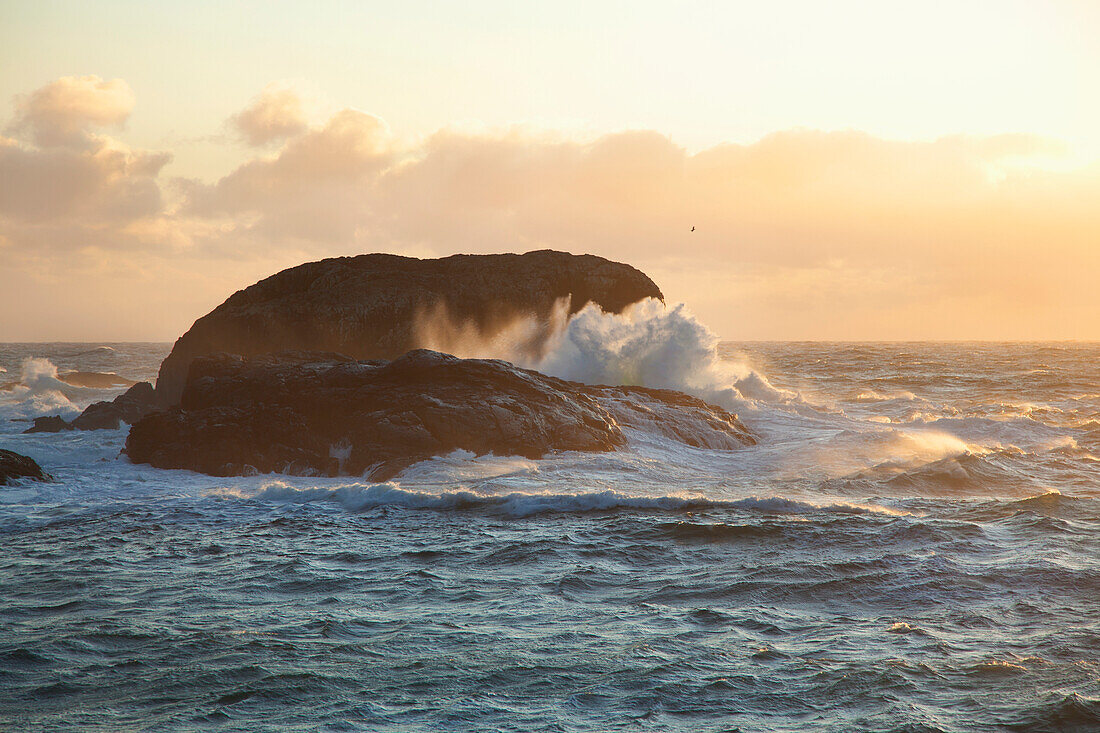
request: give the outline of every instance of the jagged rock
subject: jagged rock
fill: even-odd
[[[59,416],[49,416],[47,417],[38,417],[34,419],[32,427],[24,431],[24,433],[55,432],[59,432],[73,429],[70,423]]]
[[[106,429],[118,429],[123,422],[130,425],[134,424],[147,414],[162,407],[150,382],[139,382],[113,400],[93,403],[70,423],[73,428],[83,430]]]
[[[358,361],[336,354],[294,352],[245,358],[224,354],[194,359],[179,407],[145,417],[131,428],[125,449],[132,461],[164,468],[186,468],[217,476],[267,472],[367,475],[383,481],[415,461],[463,448],[477,454],[518,455],[536,459],[552,451],[609,451],[625,445],[624,426],[657,432],[693,445],[732,449],[754,441],[734,414],[678,392],[632,387],[598,387],[563,381],[498,360],[463,359],[427,350],[414,350],[393,361]]]
[[[215,310],[199,319],[176,343],[160,368],[156,390],[164,405],[178,405],[191,361],[198,356],[222,352],[248,356],[290,350],[334,351],[360,359],[393,359],[411,349],[438,344],[427,343],[417,327],[419,317],[444,314],[455,322],[472,326],[480,334],[491,336],[525,313],[549,320],[559,299],[569,298],[568,313],[575,313],[590,302],[616,314],[630,304],[650,297],[664,299],[659,288],[645,274],[630,266],[590,255],[575,255],[547,250],[522,254],[462,255],[426,260],[383,254],[328,259],[287,269],[234,294]]]
[[[132,425],[149,413],[162,407],[150,382],[139,382],[113,400],[95,402],[70,422],[58,416],[35,418],[33,426],[24,433],[51,432],[76,429],[82,430],[117,429],[124,423]]]
[[[718,450],[732,450],[757,443],[755,437],[748,431],[735,414],[690,395],[673,390],[628,386],[593,386],[576,385],[592,393],[621,426],[661,435],[694,447]]]
[[[15,479],[26,478],[42,481],[51,479],[32,458],[4,449],[0,449],[0,485],[6,485]]]

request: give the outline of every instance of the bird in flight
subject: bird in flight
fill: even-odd
[[[693,232],[695,231],[695,227],[693,224],[691,231]]]

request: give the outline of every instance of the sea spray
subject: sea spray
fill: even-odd
[[[628,307],[620,314],[607,313],[592,305],[587,306],[570,319],[562,330],[552,336],[544,358],[530,366],[553,376],[593,384],[632,385],[679,390],[731,409],[738,409],[753,401],[775,403],[799,400],[797,393],[776,388],[762,375],[744,365],[723,360],[718,353],[719,338],[682,304],[669,306],[655,299],[646,299]]]
[[[735,411],[757,402],[777,404],[806,404],[798,393],[774,387],[766,377],[744,364],[724,360],[718,352],[719,338],[683,304],[668,305],[652,298],[632,304],[619,313],[608,313],[592,303],[570,316],[568,299],[559,299],[548,318],[520,316],[485,332],[471,322],[455,319],[442,304],[419,312],[415,325],[416,340],[421,346],[467,358],[492,358],[501,359],[563,379],[591,384],[643,386],[679,390]]]
[[[59,381],[57,368],[49,359],[33,357],[23,359],[21,363],[21,375],[19,381],[12,385],[11,390],[0,394],[0,404],[4,405],[11,418],[28,418],[54,414],[71,415],[79,412],[80,407],[71,400],[88,391]]]

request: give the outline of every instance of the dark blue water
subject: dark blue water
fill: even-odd
[[[725,344],[720,351],[743,398],[738,410],[762,444],[732,454],[702,451],[635,434],[629,451],[599,456],[568,454],[536,460],[456,454],[415,467],[393,482],[272,476],[224,479],[131,465],[118,455],[126,430],[22,436],[26,423],[5,421],[0,445],[36,457],[59,481],[0,488],[0,728],[10,730],[732,731],[1098,731],[1100,720],[1100,344]],[[79,406],[103,394],[69,387],[27,356],[45,357],[61,369],[87,367],[87,345],[0,345],[0,362],[16,385],[0,401],[9,419]],[[167,346],[119,346],[94,355],[96,370],[148,379]]]

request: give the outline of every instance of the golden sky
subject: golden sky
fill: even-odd
[[[1088,2],[590,3],[232,3],[0,2],[0,165],[0,340],[170,340],[238,288],[289,265],[326,256],[385,251],[422,256],[551,248],[590,252],[637,265],[726,339],[1100,339],[1100,43],[1100,5]]]

